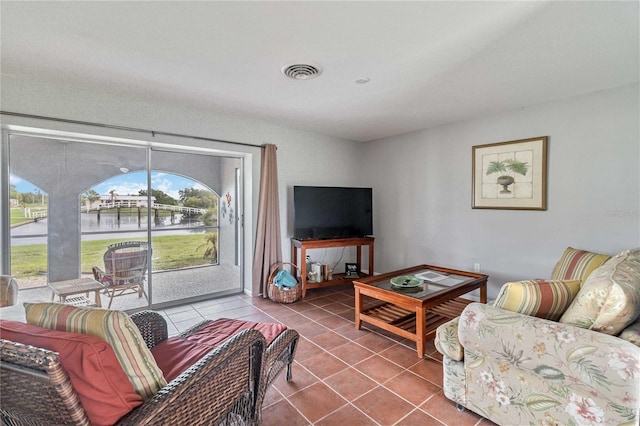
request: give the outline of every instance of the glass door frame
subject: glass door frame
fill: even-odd
[[[9,137],[13,134],[40,138],[59,139],[80,142],[98,143],[148,148],[149,156],[153,147],[166,150],[196,154],[201,153],[210,155],[231,157],[240,159],[240,163],[242,187],[237,189],[244,196],[237,200],[240,208],[253,205],[251,186],[256,166],[251,152],[234,151],[222,141],[215,147],[204,147],[197,144],[187,146],[177,143],[169,137],[164,137],[164,142],[147,141],[138,134],[124,130],[105,129],[90,125],[79,125],[85,131],[81,133],[38,127],[27,127],[16,124],[3,124],[2,129],[2,142],[0,146],[0,196],[2,200],[9,200]],[[243,254],[244,261],[240,270],[240,291],[251,294],[251,281],[246,279],[248,273],[250,279],[250,256],[249,248],[253,239],[251,233],[247,233],[242,219],[252,216],[251,207],[249,211],[243,210],[237,210],[240,233],[236,235],[237,243],[237,250]],[[0,234],[2,238],[0,244],[0,273],[8,274],[10,270],[10,234],[9,203],[3,203],[2,216],[0,223]],[[95,133],[117,134],[117,136],[102,136]],[[150,305],[147,307],[162,308],[162,305]],[[197,299],[206,299],[211,297],[205,296]],[[246,168],[247,162],[253,166]],[[151,182],[148,182],[150,195]],[[20,118],[14,121],[25,121]],[[57,122],[54,127],[60,127]],[[30,117],[27,121],[34,121]],[[149,238],[151,232],[148,227]],[[147,172],[151,173],[149,166]],[[188,303],[188,300],[180,303]],[[247,170],[246,174],[241,173]]]

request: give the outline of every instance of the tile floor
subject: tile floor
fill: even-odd
[[[270,322],[281,322],[298,331],[301,336],[293,367],[293,380],[287,383],[282,373],[267,392],[263,407],[263,425],[342,425],[346,426],[367,425],[477,425],[488,426],[494,424],[469,411],[460,412],[443,394],[441,357],[430,341],[425,359],[418,359],[414,343],[369,326],[357,331],[354,325],[353,286],[337,286],[331,288],[310,290],[305,300],[292,304],[280,304],[261,298],[252,298],[244,295],[234,296],[167,309],[161,312],[169,319],[170,334],[183,331],[201,320],[225,317]]]

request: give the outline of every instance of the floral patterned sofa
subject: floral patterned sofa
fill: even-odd
[[[635,425],[639,424],[640,389],[640,249],[626,251],[614,257],[568,248],[554,269],[551,280],[533,280],[504,284],[492,306],[473,302],[466,307],[461,316],[439,327],[435,339],[436,348],[443,356],[444,384],[445,395],[459,406],[465,407],[500,425]]]

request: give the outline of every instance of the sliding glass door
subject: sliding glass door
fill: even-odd
[[[8,141],[10,189],[8,193],[11,207],[10,250],[10,272],[19,281],[21,301],[50,300],[51,294],[45,284],[49,282],[92,276],[93,267],[104,268],[103,257],[109,245],[126,241],[141,241],[150,246],[149,264],[142,297],[132,294],[113,299],[112,309],[136,309],[169,305],[242,291],[241,260],[238,256],[242,229],[238,226],[240,189],[238,175],[242,168],[241,158],[222,157],[203,152],[156,150],[147,146],[64,140],[10,134]]]
[[[239,159],[191,153],[151,150],[151,191],[158,207],[154,211],[154,225],[151,229],[151,239],[153,250],[153,300],[157,303],[172,303],[181,299],[190,299],[212,294],[222,295],[241,291],[241,266],[235,263],[235,253],[238,243],[238,235],[230,229],[235,230],[235,216],[230,204],[232,193],[235,197],[236,185],[234,168],[240,163]]]

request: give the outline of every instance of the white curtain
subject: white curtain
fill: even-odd
[[[282,255],[280,221],[279,207],[276,146],[272,144],[265,144],[262,150],[260,186],[257,229],[253,268],[253,289],[262,289],[263,297],[268,298],[268,281],[270,272],[273,265],[282,261]]]

